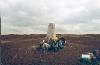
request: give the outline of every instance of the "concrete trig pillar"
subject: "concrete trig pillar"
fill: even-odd
[[[55,36],[55,24],[53,23],[49,23],[48,27],[47,36],[48,40],[49,39],[53,37],[54,34]]]

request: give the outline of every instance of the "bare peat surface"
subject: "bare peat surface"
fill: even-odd
[[[43,34],[39,34],[23,35],[16,35],[10,34],[12,35],[2,35],[0,36],[1,38],[1,42],[0,46],[1,50],[1,57],[0,55],[1,59],[2,65],[77,65],[78,60],[80,55],[83,53],[91,52],[94,49],[100,49],[100,34],[97,34],[93,35],[95,34],[79,35],[67,34],[63,34],[63,35],[67,42],[66,41],[65,47],[57,52],[40,52],[36,51],[36,49],[32,47],[34,47],[47,35]]]

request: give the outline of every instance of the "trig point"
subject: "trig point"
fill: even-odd
[[[54,34],[55,36],[55,24],[53,23],[49,23],[48,27],[47,36],[48,40],[49,39],[53,37]]]

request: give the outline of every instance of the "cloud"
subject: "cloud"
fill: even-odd
[[[8,34],[12,33],[17,34],[24,34],[41,33],[46,33],[48,24],[49,23],[51,22],[56,24],[56,33],[76,33],[80,34],[89,33],[98,33],[100,34],[100,16],[100,3],[99,5],[100,0],[68,0],[0,0],[0,15],[2,16],[1,29],[1,33],[4,34]]]

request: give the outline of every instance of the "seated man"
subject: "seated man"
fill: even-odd
[[[61,50],[64,46],[63,41],[61,40],[59,40],[59,44],[58,45]]]
[[[45,41],[42,46],[42,47],[44,50],[48,50],[50,47],[50,46],[47,41]]]
[[[59,40],[61,40],[62,44],[63,46],[65,42],[65,41],[64,37],[61,36]]]
[[[54,45],[52,38],[51,37],[48,41],[48,43],[50,46],[50,48],[48,49],[52,50]]]
[[[59,40],[57,36],[55,34],[54,36],[53,34],[52,41],[53,39],[52,46],[54,50],[54,51],[58,51],[58,42]]]
[[[59,38],[59,48],[61,48],[61,50],[64,46],[65,40],[62,36]]]

